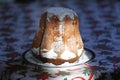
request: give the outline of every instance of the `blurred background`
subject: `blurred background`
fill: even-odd
[[[7,61],[7,60],[11,62],[12,60],[16,59],[16,57],[20,55],[25,51],[31,48],[31,44],[33,39],[35,35],[35,33],[39,26],[40,15],[44,9],[51,7],[64,7],[73,9],[78,15],[80,24],[79,23],[79,28],[85,47],[95,52],[96,56],[92,64],[93,65],[95,65],[95,69],[101,71],[103,75],[97,80],[119,80],[120,76],[118,76],[120,72],[120,0],[0,0],[0,61],[2,64],[2,61]],[[106,75],[109,75],[108,79],[106,79]]]

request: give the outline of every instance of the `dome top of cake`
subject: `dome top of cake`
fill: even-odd
[[[78,15],[75,13],[76,12],[71,9],[60,7],[52,7],[47,9],[42,13],[47,12],[47,18],[48,22],[51,16],[52,17],[54,15],[58,17],[60,21],[63,21],[64,17],[67,16],[68,16],[72,19],[74,19],[75,15],[76,16]]]

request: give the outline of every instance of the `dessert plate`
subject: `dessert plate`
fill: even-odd
[[[82,55],[77,61],[73,63],[65,62],[64,64],[60,65],[55,65],[51,63],[42,63],[42,61],[41,61],[35,57],[34,58],[33,53],[31,49],[30,49],[23,53],[23,57],[25,60],[26,61],[29,63],[31,63],[35,65],[47,67],[53,67],[51,68],[56,67],[65,67],[74,66],[81,65],[87,63],[91,61],[95,58],[95,53],[89,49],[85,48]]]

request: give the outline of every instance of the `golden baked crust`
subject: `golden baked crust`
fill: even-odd
[[[35,36],[35,37],[32,43],[32,47],[34,48],[38,48],[42,42],[42,38],[44,34],[45,29],[47,22],[46,23],[47,19],[46,21],[47,17],[47,13],[45,13],[41,15],[40,24],[39,28],[36,33]]]

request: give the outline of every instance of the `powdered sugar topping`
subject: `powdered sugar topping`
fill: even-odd
[[[62,23],[61,26],[60,24],[56,30],[54,30],[54,32],[58,32],[59,30],[59,36],[57,35],[54,36],[54,42],[52,43],[52,47],[54,50],[54,52],[59,52],[64,49],[65,46],[64,45],[62,36],[64,33],[64,29]]]
[[[61,59],[67,60],[70,59],[75,58],[77,56],[75,54],[66,49],[61,55]],[[57,52],[56,54],[52,48],[51,50],[47,52],[42,54],[43,57],[51,59],[57,59],[58,56]],[[80,49],[77,51],[77,55],[81,56],[80,55],[82,54],[83,50],[84,49]]]
[[[55,59],[57,58],[57,55],[53,50],[52,48],[51,50],[45,53],[41,54],[43,57]]]
[[[67,8],[57,7],[53,7],[46,10],[47,13],[48,11],[47,18],[48,22],[51,16],[52,17],[54,15],[58,16],[59,20],[62,21],[66,15],[67,16],[68,16],[72,19],[74,19],[74,16],[77,16],[75,12],[72,10]]]
[[[76,57],[76,55],[68,50],[66,50],[61,54],[61,58],[65,60],[71,59]]]

